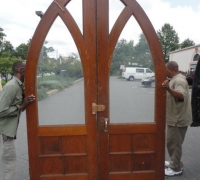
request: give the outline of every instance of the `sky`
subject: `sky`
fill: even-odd
[[[138,2],[141,6],[149,18],[153,26],[156,31],[160,30],[165,23],[169,23],[179,35],[180,43],[188,38],[198,44],[200,44],[200,0],[138,0]],[[0,8],[0,25],[6,35],[5,40],[10,42],[15,48],[23,43],[27,43],[29,39],[31,39],[38,24],[41,19],[35,13],[35,11],[40,11],[45,12],[53,0],[0,0],[1,5]],[[59,55],[66,56],[73,52],[78,52],[70,34],[59,17],[55,21],[51,29],[48,34],[46,39],[48,42],[47,46],[52,46],[55,50],[52,55],[53,56],[58,57]],[[142,32],[138,24],[133,17],[131,17],[124,29],[119,39],[123,38],[128,40],[133,40],[135,45],[138,42],[139,36]],[[66,7],[70,12],[74,18],[82,33],[82,4],[81,0],[72,0]],[[109,25],[111,29],[116,19],[125,6],[118,0],[110,0],[110,4]]]

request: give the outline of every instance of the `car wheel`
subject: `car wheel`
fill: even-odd
[[[133,75],[132,77],[131,75],[129,78],[130,81],[133,81],[134,79]]]
[[[155,87],[155,82],[153,82],[155,81],[151,82],[151,87]]]

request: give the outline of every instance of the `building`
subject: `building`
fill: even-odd
[[[179,66],[179,70],[185,72],[187,72],[191,70],[191,68],[196,68],[197,61],[200,59],[200,44],[198,45],[192,46],[184,48],[179,50],[173,51],[169,53],[169,61],[173,61],[177,62]]]

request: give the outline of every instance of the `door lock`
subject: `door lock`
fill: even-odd
[[[108,132],[108,118],[100,117],[98,120],[98,130],[106,132]]]

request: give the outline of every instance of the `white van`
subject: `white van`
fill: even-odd
[[[127,67],[125,68],[124,68],[122,73],[122,77],[128,80],[133,81],[135,79],[141,79],[149,77],[151,77],[155,76],[154,72],[152,72],[149,68],[133,67]]]

